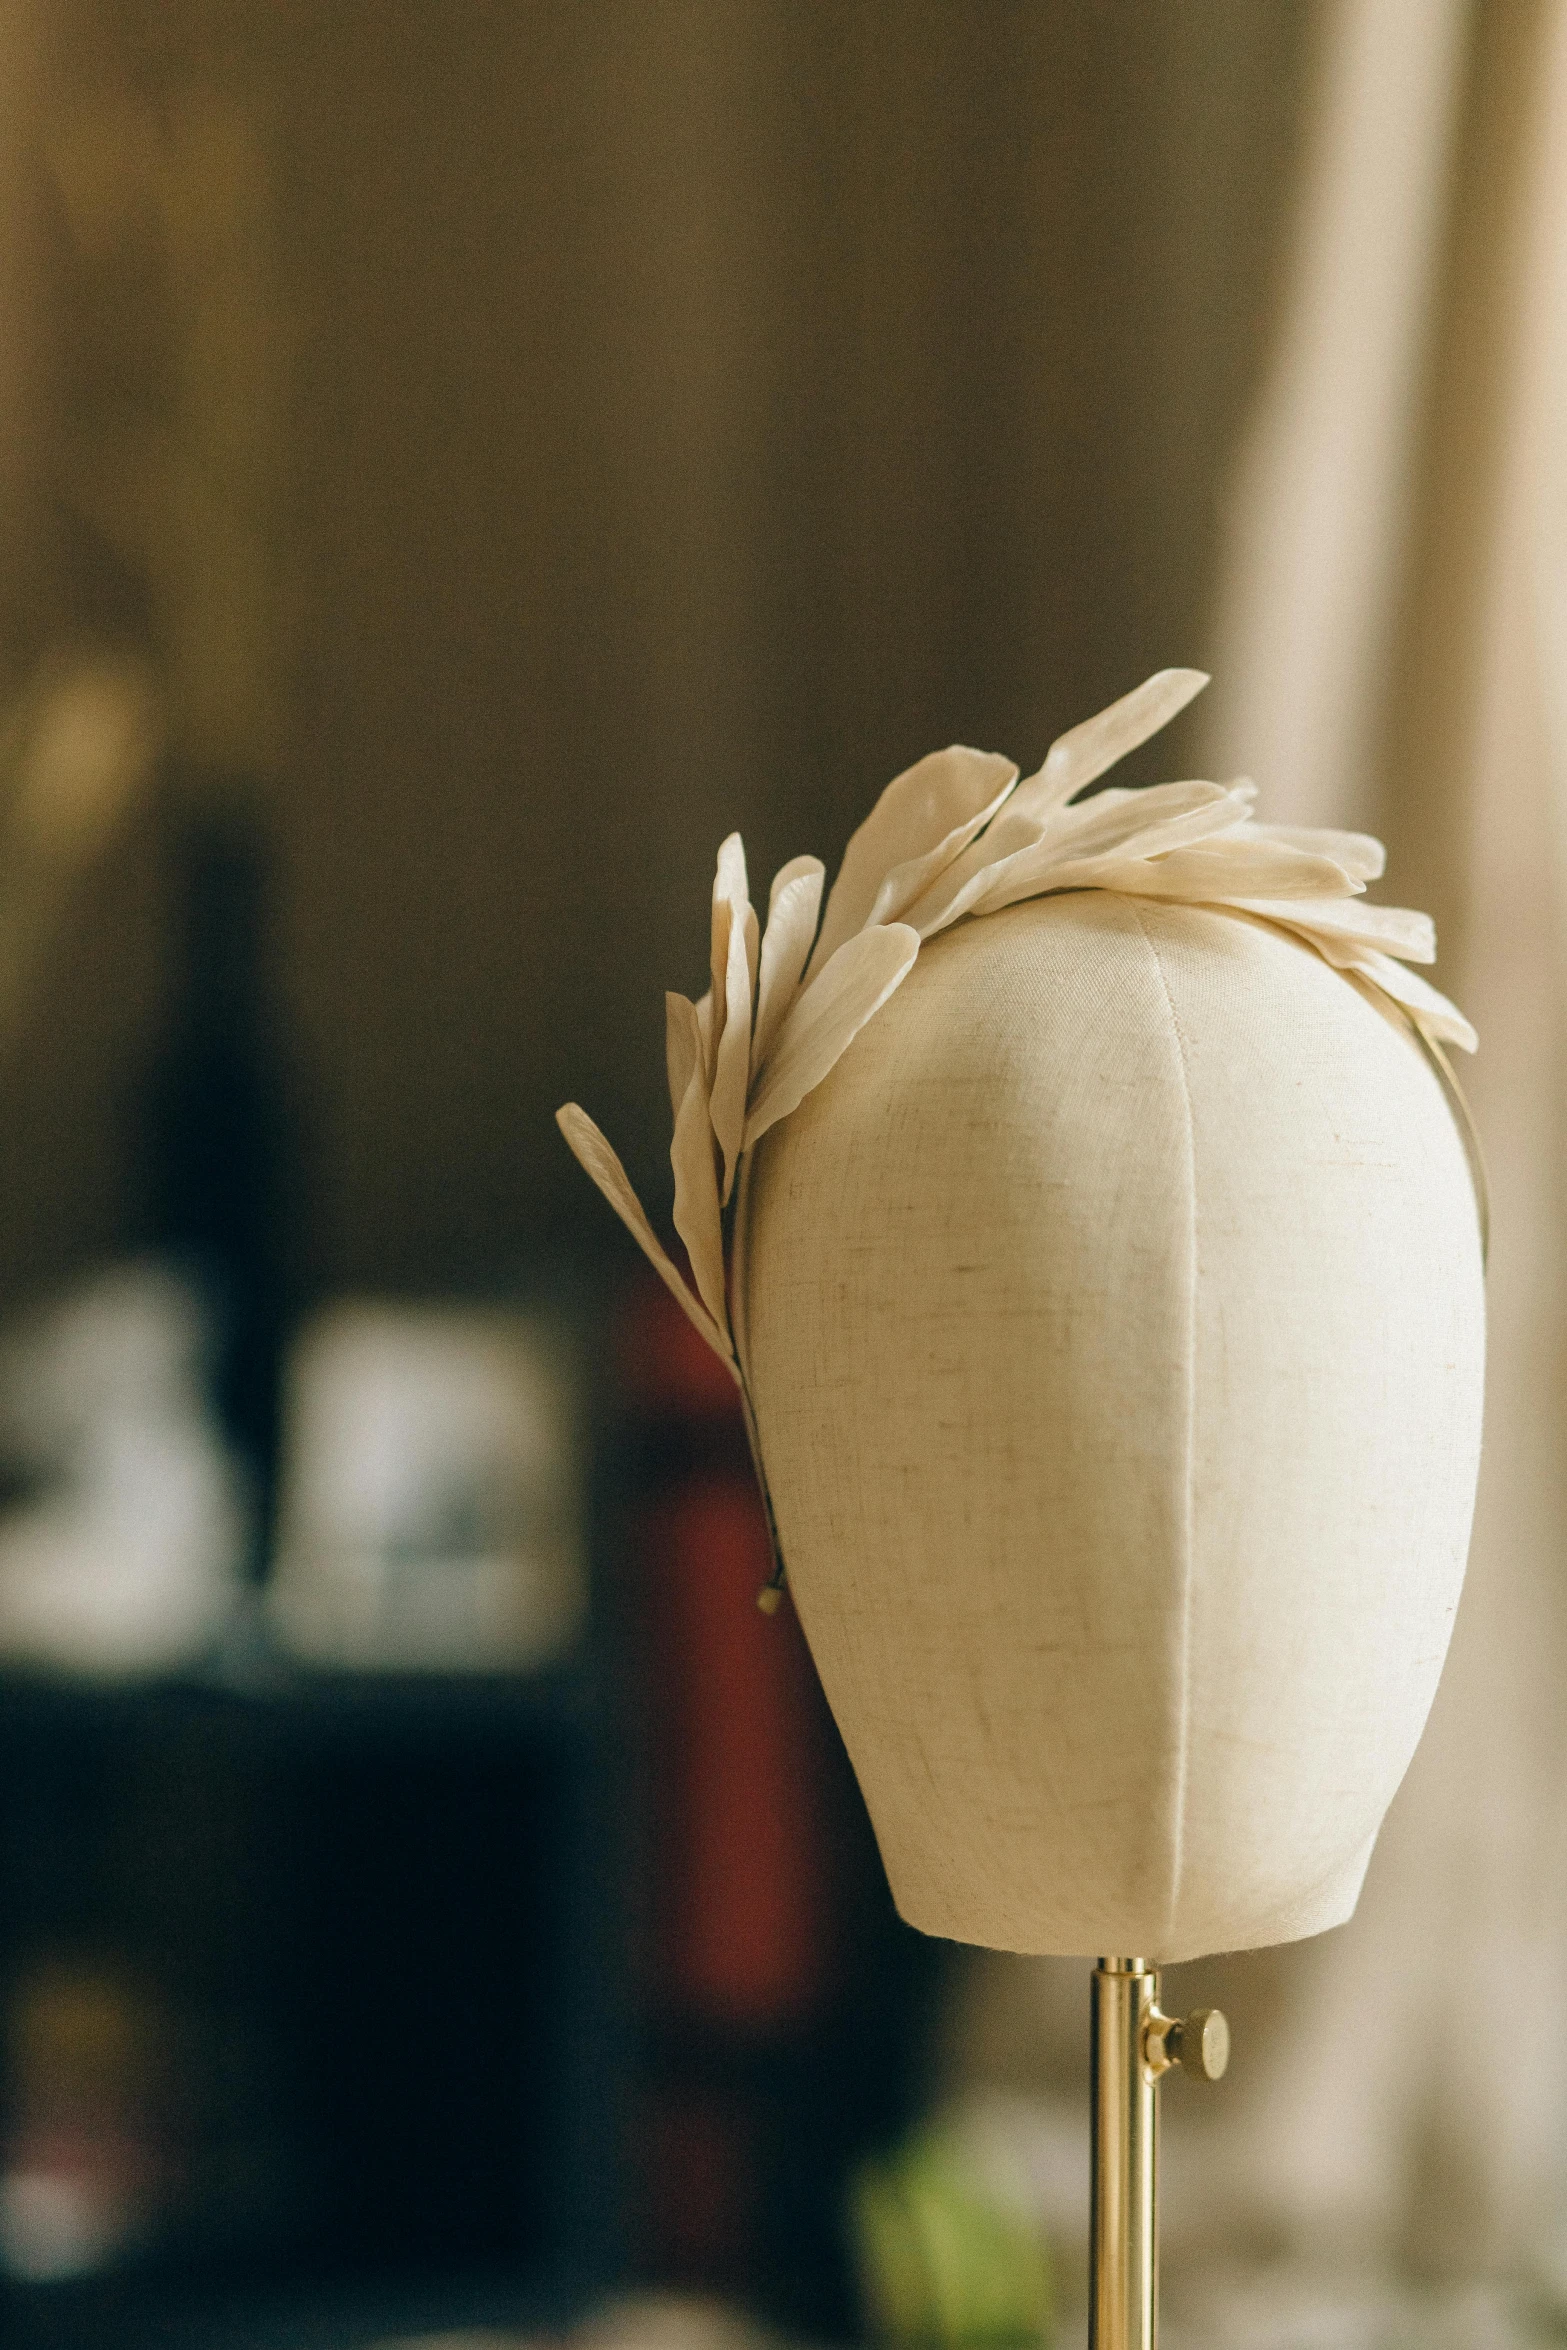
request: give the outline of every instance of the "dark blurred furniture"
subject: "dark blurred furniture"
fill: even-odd
[[[586,1665],[535,1678],[458,1681],[307,1675],[258,1653],[241,1672],[113,1691],[11,1677],[0,1686],[0,1984],[14,1998],[22,1970],[59,1953],[103,1953],[160,2001],[171,2032],[162,2128],[177,2157],[165,2221],[108,2275],[0,2286],[0,2339],[22,2347],[344,2343],[465,2321],[533,2320],[574,2307],[613,2275],[620,2256],[615,2080],[624,2073],[606,1709]]]

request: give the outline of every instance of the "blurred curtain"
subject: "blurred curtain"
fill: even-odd
[[[1470,1575],[1431,1728],[1392,1813],[1353,1925],[1295,1954],[1276,1979],[1277,2019],[1251,2062],[1251,2114],[1235,2140],[1236,2179],[1307,2241],[1353,2231],[1421,2266],[1460,2268],[1546,2258],[1567,2222],[1567,1489],[1567,1264],[1563,1229],[1567,1056],[1567,10],[1556,0],[1342,0],[1326,12],[1286,308],[1271,369],[1238,470],[1214,662],[1210,749],[1220,770],[1245,765],[1265,782],[1270,809],[1296,822],[1367,822],[1389,842],[1391,895],[1436,913],[1443,980],[1478,1024],[1482,1050],[1465,1079],[1489,1155],[1493,1201],[1487,1442]]]
[[[1567,2298],[1567,1509],[1563,1430],[1567,1400],[1567,395],[1567,9],[1556,0],[1327,0],[1313,15],[1315,51],[1272,346],[1226,494],[1199,772],[1255,774],[1273,818],[1378,830],[1391,852],[1385,896],[1435,913],[1442,983],[1477,1021],[1482,1050],[1461,1072],[1489,1153],[1493,1209],[1487,1442],[1469,1580],[1432,1723],[1384,1831],[1355,1921],[1319,1941],[1175,1971],[1169,2001],[1221,1998],[1238,2025],[1236,2068],[1213,2105],[1171,2097],[1166,2219],[1173,2252],[1220,2243],[1439,2273],[1542,2266]],[[1032,2076],[1074,2120],[1084,2003],[1081,1970],[979,1961],[955,2042],[958,2069],[983,2081]],[[1081,2218],[1077,2168],[1062,2165],[1061,2223]]]

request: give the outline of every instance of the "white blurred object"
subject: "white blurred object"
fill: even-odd
[[[511,1669],[543,1663],[567,1649],[580,1627],[586,1605],[582,1445],[577,1365],[565,1332],[541,1317],[498,1311],[361,1303],[340,1305],[319,1317],[297,1343],[286,1380],[284,1486],[272,1608],[280,1635],[299,1653],[318,1662],[393,1669]]]
[[[164,1670],[186,1661],[214,1640],[231,1612],[247,1546],[248,1524],[241,1489],[207,1405],[203,1378],[209,1332],[193,1288],[159,1265],[141,1263],[106,1272],[31,1320],[0,1346],[0,1433],[14,1461],[40,1479],[40,1495],[0,1514],[0,1655],[108,1677]]]
[[[84,2183],[44,2171],[15,2171],[0,2178],[0,2258],[9,2274],[34,2282],[54,2281],[89,2274],[104,2266],[120,2246],[119,2230]]]

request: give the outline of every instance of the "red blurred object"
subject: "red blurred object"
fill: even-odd
[[[824,1796],[825,1749],[833,1735],[800,1628],[787,1607],[769,1619],[755,1605],[772,1565],[764,1513],[750,1462],[735,1382],[660,1285],[639,1287],[622,1324],[619,1357],[632,1410],[651,1434],[651,1475],[633,1526],[637,1604],[634,1640],[644,1728],[651,1834],[648,1898],[655,1999],[687,2016],[763,2034],[810,2015],[829,1987],[833,1860]]]
[[[658,1969],[665,1994],[686,2010],[731,2024],[766,2030],[808,2015],[820,2000],[827,1978],[831,1870],[821,1806],[819,1697],[799,1626],[790,1613],[762,1616],[754,1600],[771,1566],[765,1523],[754,1485],[705,1470],[651,1506],[643,1522],[649,1727],[654,1741],[656,1839],[652,1899]]]
[[[737,1389],[732,1375],[682,1312],[661,1283],[640,1280],[620,1320],[615,1360],[622,1397],[633,1411],[652,1416],[680,1415],[700,1420],[731,1420],[744,1437]]]
[[[843,1924],[842,1786],[834,1786],[835,1736],[798,1623],[787,1606],[768,1618],[755,1605],[773,1563],[734,1381],[660,1287],[636,1293],[621,1324],[618,1355],[636,1441],[638,1493],[627,1524],[630,1670],[640,1728],[645,1936],[641,1994],[647,2058],[640,2096],[641,2258],[656,2277],[752,2297],[777,2252],[767,2244],[780,2184],[800,2163],[793,2085],[808,2068],[837,1991]]]

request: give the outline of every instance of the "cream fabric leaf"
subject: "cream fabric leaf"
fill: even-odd
[[[1255,835],[1330,857],[1354,878],[1364,883],[1382,878],[1386,865],[1386,854],[1383,844],[1372,836],[1326,828],[1295,827],[1256,823],[1253,828]]]
[[[699,1006],[703,1014],[703,1033],[706,1072],[710,1083],[714,1074],[717,1042],[722,1036],[726,1015],[729,942],[733,916],[729,902],[714,904],[712,923],[710,985]]]
[[[1154,786],[1142,791],[1106,792],[1079,806],[1066,809],[1052,822],[1046,838],[1059,839],[1064,853],[1077,857],[1116,848],[1128,853],[1153,854],[1190,844],[1214,834],[1229,832],[1248,820],[1255,801],[1255,786],[1245,782],[1227,786],[1193,781]]]
[[[556,1112],[557,1123],[571,1150],[643,1251],[657,1274],[705,1342],[736,1371],[727,1334],[693,1293],[658,1240],[612,1146],[578,1104],[568,1103]]]
[[[919,896],[906,903],[901,916],[927,938],[968,913],[998,868],[1014,856],[1034,852],[1056,836],[1049,819],[1027,814],[1019,815],[1011,805],[1004,806],[991,825],[927,884]]]
[[[1173,668],[1160,671],[1103,711],[1069,731],[1053,743],[1039,772],[1018,787],[1015,812],[1043,817],[1063,805],[1169,723],[1210,682],[1206,672]]]
[[[786,862],[774,875],[769,890],[768,919],[771,924],[781,896],[798,881],[815,877],[819,882],[824,878],[825,868],[821,859],[809,854],[802,854]]]
[[[1042,808],[1035,791],[1039,778],[1014,792],[995,822],[904,911],[904,916],[927,938],[971,912],[994,910],[1056,884],[1039,877],[1028,890],[1016,886],[1028,873],[1043,876],[1058,859],[1137,839],[1140,854],[1153,853],[1155,831],[1179,816],[1187,820],[1160,845],[1168,847],[1236,826],[1250,815],[1257,787],[1244,778],[1226,786],[1204,781],[1168,784],[1137,790],[1110,788],[1083,805]],[[1001,884],[1002,867],[1010,868],[1006,885]]]
[[[1105,859],[1096,885],[1128,893],[1210,904],[1240,897],[1284,900],[1338,898],[1355,888],[1335,862],[1285,846],[1253,841],[1236,832],[1186,848],[1141,858]]]
[[[901,983],[919,952],[919,935],[907,925],[894,924],[863,931],[845,943],[801,994],[783,1024],[753,1101],[744,1136],[747,1148],[796,1106],[831,1070],[856,1035]]]
[[[1369,947],[1343,968],[1370,981],[1373,986],[1408,1010],[1428,1034],[1472,1054],[1478,1049],[1477,1033],[1456,1006],[1406,966]]]
[[[820,859],[803,855],[783,867],[775,877],[770,891],[768,925],[761,943],[757,1010],[751,1057],[752,1079],[761,1069],[778,1028],[795,997],[816,934],[825,870]]]
[[[734,831],[721,844],[717,855],[711,903],[710,959],[710,992],[716,1016],[716,1033],[721,1033],[727,1006],[728,941],[735,911],[749,902],[747,873],[742,836]]]
[[[1035,896],[1058,890],[1093,888],[1200,903],[1223,902],[1249,889],[1266,889],[1278,898],[1312,898],[1356,888],[1337,864],[1281,846],[1248,843],[1233,822],[1231,828],[1187,847],[1164,851],[1159,829],[1095,856],[1063,856],[1053,839],[1007,860],[967,895],[971,902],[943,917],[942,927],[960,910],[980,918]]]
[[[929,936],[992,899],[992,887],[980,876],[1006,859],[1042,847],[1053,819],[1058,822],[1071,799],[1174,718],[1209,681],[1204,672],[1172,668],[1157,673],[1107,709],[1056,740],[1037,774],[1016,787],[993,823],[948,870],[942,882],[905,910],[923,936]],[[989,910],[1017,900],[1021,892],[997,898]],[[1128,793],[1127,800],[1144,796]]]
[[[713,884],[709,990],[695,1005],[676,993],[666,997],[666,1065],[674,1122],[675,1219],[697,1284],[695,1296],[655,1237],[609,1144],[575,1104],[557,1113],[568,1141],[693,1322],[744,1384],[730,1329],[724,1212],[750,1146],[804,1101],[909,973],[924,938],[1027,900],[1096,892],[1205,909],[1285,934],[1408,1014],[1427,1039],[1475,1050],[1475,1031],[1451,1003],[1401,966],[1435,959],[1434,927],[1423,913],[1368,904],[1361,893],[1384,869],[1382,845],[1365,834],[1257,823],[1253,783],[1188,781],[1078,795],[1183,708],[1208,680],[1199,671],[1163,670],[1097,717],[1057,739],[1037,775],[1019,786],[1012,761],[954,745],[897,776],[853,835],[822,915],[823,865],[814,856],[792,859],[772,880],[765,939],[759,936],[739,833],[722,843]]]
[[[882,884],[865,927],[900,919],[924,890],[980,837],[1011,795],[1019,772],[1015,763],[997,758],[992,763],[998,788],[989,802],[924,855],[906,860],[892,869]]]
[[[723,1158],[722,1199],[728,1200],[742,1143],[751,1057],[752,1018],[758,966],[757,922],[750,902],[743,844],[738,832],[727,837],[719,852],[713,898],[712,959],[712,1026],[708,1050],[711,1121]]]
[[[1053,846],[1036,841],[1015,849],[1012,855],[993,858],[977,853],[990,842],[987,834],[983,844],[977,844],[950,866],[918,899],[904,909],[904,918],[923,940],[935,935],[972,911],[981,895],[991,886],[995,876],[1021,857],[1043,851],[1034,857],[1037,870],[1046,871],[1056,855]]]
[[[1008,760],[961,746],[953,746],[923,759],[894,779],[884,790],[872,811],[851,837],[828,902],[809,970],[819,974],[846,940],[870,924],[885,882],[897,872],[950,860],[964,848],[1011,789],[1018,769]],[[925,883],[912,882],[910,894]]]
[[[666,990],[666,1072],[672,1119],[677,1118],[694,1068],[700,1063],[705,1064],[705,1047],[697,1008],[688,998]]]
[[[1168,845],[1238,825],[1250,813],[1252,786],[1191,782],[1157,786],[1144,791],[1107,791],[1080,808],[1064,809],[1049,818],[1020,816],[1013,806],[905,912],[924,939],[973,911],[988,911],[1056,886],[1051,872],[1063,859],[1114,846],[1127,849],[1168,830]]]
[[[1327,961],[1341,965],[1354,960],[1357,949],[1368,947],[1403,960],[1430,963],[1436,959],[1435,928],[1429,916],[1413,910],[1349,900],[1304,905],[1270,902],[1265,898],[1237,895],[1233,901],[1243,910],[1286,923],[1310,938]]]
[[[670,1153],[675,1182],[673,1217],[676,1229],[685,1245],[699,1293],[727,1347],[731,1347],[727,1305],[723,1231],[714,1136],[701,1064],[695,1062],[675,1123]]]

